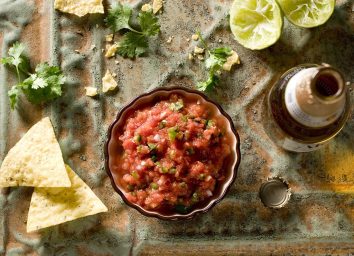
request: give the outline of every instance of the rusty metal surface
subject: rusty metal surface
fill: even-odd
[[[281,39],[273,47],[260,51],[247,50],[234,41],[228,27],[227,15],[231,0],[185,0],[181,1],[165,0],[164,13],[160,14],[161,34],[158,39],[152,41],[148,56],[131,61],[117,57],[119,64],[104,58],[101,50],[105,47],[104,36],[110,32],[104,28],[101,15],[93,15],[79,18],[54,11],[52,0],[0,0],[0,38],[1,56],[5,55],[10,45],[18,39],[26,45],[28,54],[33,62],[50,61],[61,66],[69,81],[66,86],[64,96],[50,104],[42,106],[33,106],[23,101],[17,111],[10,111],[6,92],[15,81],[15,77],[4,68],[0,67],[0,162],[8,151],[34,123],[44,116],[51,116],[65,159],[109,208],[109,212],[81,219],[28,235],[25,228],[32,188],[16,188],[2,189],[0,196],[0,255],[235,255],[354,255],[354,119],[353,114],[342,132],[327,146],[316,152],[304,154],[291,154],[278,149],[264,132],[262,124],[263,98],[270,86],[282,72],[300,63],[329,63],[341,70],[349,81],[354,82],[354,4],[352,0],[338,1],[334,14],[325,25],[314,29],[300,29],[286,22]],[[192,63],[186,58],[196,43],[188,40],[198,27],[211,45],[230,45],[240,56],[242,63],[232,74],[223,76],[222,83],[210,97],[218,101],[231,116],[241,137],[242,161],[236,181],[225,199],[208,213],[201,215],[190,221],[168,222],[146,217],[126,206],[114,191],[104,170],[103,148],[107,129],[119,109],[136,96],[150,89],[160,86],[182,85],[190,87],[206,76],[202,64]],[[258,188],[269,176],[281,176],[289,182],[293,195],[287,207],[277,210],[265,209],[258,197]],[[107,68],[117,73],[119,88],[117,92],[94,99],[84,96],[84,87],[90,85],[101,88],[101,78]],[[124,1],[136,7],[147,1]],[[170,44],[165,41],[171,36],[175,36]],[[354,101],[353,90],[350,97]]]

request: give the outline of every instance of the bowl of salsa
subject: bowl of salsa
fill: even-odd
[[[109,128],[107,141],[105,147],[106,169],[113,187],[120,195],[126,204],[136,209],[144,215],[168,220],[189,219],[199,213],[208,211],[223,198],[236,178],[237,171],[240,161],[240,140],[231,118],[219,105],[200,92],[182,87],[171,87],[167,88],[159,88],[139,96],[123,108]]]

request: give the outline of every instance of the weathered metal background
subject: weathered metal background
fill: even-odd
[[[0,0],[0,40],[1,56],[5,55],[9,47],[14,41],[19,40],[26,44],[28,54],[34,64],[44,60],[60,65],[69,79],[64,96],[52,103],[44,106],[33,106],[23,101],[17,111],[10,111],[6,92],[17,79],[5,69],[0,67],[0,162],[8,151],[34,123],[44,116],[51,116],[65,159],[104,202],[109,208],[109,212],[89,217],[54,227],[32,234],[27,234],[25,228],[32,188],[16,188],[2,189],[0,196],[0,254],[9,255],[234,255],[354,255],[354,119],[352,115],[343,132],[324,148],[316,152],[304,154],[293,154],[282,151],[271,142],[263,130],[262,100],[272,82],[285,70],[302,63],[329,63],[343,71],[348,81],[354,82],[354,4],[352,0],[338,1],[334,14],[326,24],[318,28],[306,29],[297,28],[286,21],[281,39],[274,46],[262,51],[247,50],[234,41],[228,27],[227,15],[231,0],[166,0],[160,20],[162,26],[159,38],[152,41],[149,55],[133,61],[117,57],[119,64],[104,58],[101,51],[105,46],[104,37],[109,31],[104,28],[101,15],[92,15],[80,18],[55,12],[52,0]],[[190,221],[168,222],[145,217],[126,206],[112,188],[104,169],[103,147],[107,128],[120,108],[131,99],[147,90],[160,86],[181,85],[191,87],[206,76],[202,64],[189,62],[187,56],[197,42],[186,40],[199,28],[212,46],[231,45],[239,54],[243,63],[234,72],[223,77],[223,82],[211,96],[220,103],[232,117],[242,139],[242,161],[237,179],[227,197],[207,214],[201,215]],[[288,180],[293,190],[293,195],[287,207],[279,210],[271,210],[263,207],[257,195],[261,183],[271,176],[281,175]],[[94,99],[84,96],[84,86],[91,85],[101,88],[101,78],[107,67],[118,74],[119,91]],[[125,2],[136,7],[147,1],[131,1]],[[170,44],[165,42],[170,36],[175,36]],[[350,97],[354,100],[353,90]]]

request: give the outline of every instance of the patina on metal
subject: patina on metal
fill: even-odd
[[[63,96],[52,103],[35,107],[23,99],[15,112],[10,110],[7,91],[16,81],[15,75],[0,65],[0,161],[28,129],[44,116],[49,116],[53,123],[65,160],[109,208],[109,212],[81,219],[30,234],[26,233],[26,222],[32,190],[24,187],[2,189],[0,195],[0,254],[11,255],[157,255],[233,255],[237,254],[254,255],[349,255],[354,253],[354,174],[353,170],[354,152],[354,117],[352,113],[342,132],[322,149],[306,154],[294,154],[283,151],[270,140],[263,129],[263,100],[272,85],[286,70],[303,63],[329,63],[344,74],[346,81],[354,82],[354,23],[353,0],[337,0],[335,11],[329,21],[318,28],[304,29],[296,27],[285,20],[282,36],[276,44],[262,51],[251,51],[238,44],[229,29],[228,13],[232,0],[165,0],[163,11],[160,15],[161,35],[151,40],[149,53],[143,57],[132,60],[120,58],[106,60],[102,52],[105,47],[104,37],[111,32],[103,24],[104,15],[90,15],[80,18],[54,11],[53,0],[0,0],[0,37],[1,57],[5,56],[12,43],[18,40],[23,42],[33,65],[45,61],[60,65],[68,79]],[[118,194],[114,192],[104,168],[104,145],[108,128],[121,108],[137,96],[151,89],[163,86],[185,86],[193,88],[196,83],[208,77],[203,62],[187,60],[198,41],[189,40],[198,28],[210,47],[229,45],[240,55],[241,64],[229,73],[222,75],[221,84],[209,94],[231,117],[240,135],[242,159],[236,181],[224,199],[209,212],[192,220],[173,223],[146,217],[124,204]],[[280,175],[291,184],[292,196],[287,206],[277,210],[265,208],[257,195],[264,179]],[[101,89],[101,80],[107,68],[116,73],[119,90],[93,99],[85,95],[84,86],[94,86]],[[138,9],[147,1],[127,0],[121,1]],[[104,2],[107,9],[113,0]],[[350,96],[353,103],[354,93],[351,89]],[[118,32],[114,40],[119,40],[121,36]],[[170,44],[165,42],[174,35]]]

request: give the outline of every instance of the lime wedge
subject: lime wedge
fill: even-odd
[[[279,3],[287,19],[294,24],[301,27],[309,28],[318,26],[323,24],[329,19],[333,12],[335,4],[335,0],[278,0],[278,4]]]
[[[245,47],[253,50],[256,49],[258,50],[263,49],[275,43],[280,38],[283,20],[281,12],[279,7],[275,0],[235,0],[232,5],[230,12],[230,24],[231,30],[238,42]]]

